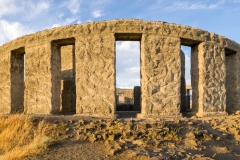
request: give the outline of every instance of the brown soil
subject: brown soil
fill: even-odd
[[[54,143],[49,146],[43,153],[26,157],[25,160],[40,159],[56,159],[60,160],[73,159],[128,159],[199,159],[230,159],[240,159],[240,115],[232,115],[223,117],[201,118],[194,117],[186,118],[160,119],[138,119],[134,118],[104,119],[84,117],[74,116],[43,116],[35,117],[36,123],[45,120],[50,124],[46,134],[54,139]]]

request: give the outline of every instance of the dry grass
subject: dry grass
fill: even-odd
[[[0,117],[0,159],[8,160],[15,159],[19,159],[25,156],[32,154],[39,153],[45,149],[49,145],[51,141],[49,137],[45,136],[45,129],[47,128],[47,124],[45,121],[35,122],[34,121],[31,117],[19,114],[15,114],[17,115],[13,115],[6,117]]]

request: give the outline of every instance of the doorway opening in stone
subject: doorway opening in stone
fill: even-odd
[[[116,112],[120,118],[125,118],[136,117],[137,114],[141,112],[141,99],[140,66],[140,45],[141,35],[139,34],[131,36],[131,34],[120,34],[115,35],[116,40],[115,42],[116,64]]]
[[[235,113],[238,109],[238,103],[237,99],[238,95],[237,84],[237,58],[236,53],[238,52],[228,49],[229,48],[225,48],[225,55],[226,73],[226,80],[225,84],[226,90],[226,112],[230,114],[231,114]]]
[[[181,104],[180,106],[182,115],[185,116],[190,116],[195,115],[198,111],[198,76],[199,72],[198,67],[198,46],[201,42],[199,41],[188,39],[181,38],[181,54],[180,52],[181,61]]]
[[[181,60],[181,112],[190,112],[192,107],[191,108],[192,100],[192,95],[191,78],[191,47],[187,46],[181,45],[181,54],[180,52]]]
[[[22,47],[15,50],[11,51],[11,113],[22,113],[24,110],[24,97],[25,79],[25,49],[26,48]]]
[[[69,39],[57,40],[52,42],[52,63],[51,61],[53,80],[52,78],[53,84],[53,88],[52,93],[56,93],[53,99],[52,98],[52,102],[53,109],[53,113],[68,114],[75,114],[76,112],[76,95],[75,64],[75,41],[74,37]]]

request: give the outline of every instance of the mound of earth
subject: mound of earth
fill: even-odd
[[[26,157],[25,160],[40,159],[56,159],[60,160],[71,159],[135,159],[193,159],[232,159],[240,159],[240,115],[232,115],[223,117],[201,118],[194,117],[188,118],[162,119],[141,119],[131,118],[105,119],[74,116],[45,116],[34,117],[36,122],[37,123],[44,120],[49,124],[47,130],[46,134],[51,137],[54,141],[43,153]]]

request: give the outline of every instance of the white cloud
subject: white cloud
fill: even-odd
[[[16,0],[3,0],[1,1],[0,2],[0,6],[1,10],[0,13],[0,17],[11,14],[18,12],[20,9],[16,4]]]
[[[206,9],[210,6],[207,6],[203,4],[200,3],[190,4],[186,2],[185,3],[177,2],[178,3],[174,3],[174,5],[180,8],[187,9],[194,9],[192,10],[197,9]]]
[[[92,12],[92,16],[95,18],[98,18],[103,16],[102,12],[99,10],[94,11]]]
[[[63,26],[68,25],[77,20],[78,20],[78,17],[68,17],[70,18],[66,18],[65,20],[58,23],[53,24],[51,27],[51,28]]]
[[[45,2],[41,2],[37,3],[37,4],[35,8],[34,7],[35,13],[36,14],[40,13],[49,9],[50,5],[49,3]]]
[[[220,0],[202,1],[195,1],[183,0],[179,1],[179,0],[168,1],[162,0],[158,0],[158,5],[157,5],[152,8],[156,9],[160,7],[161,8],[167,9],[168,11],[175,10],[191,10],[208,9],[214,9],[218,8],[222,6],[226,3],[226,0]]]
[[[91,19],[89,19],[85,22],[93,22],[93,20]]]
[[[59,17],[57,18],[62,18],[64,15],[64,13],[61,13],[57,15]]]
[[[190,72],[191,66],[191,61],[190,57],[188,57],[185,53],[185,75],[186,85],[191,85],[191,76],[190,74],[191,70]]]
[[[22,16],[22,19],[29,20],[35,19],[36,18],[41,17],[51,9],[51,5],[49,0],[43,0],[37,3],[32,1],[23,1],[23,2],[20,7],[22,8],[20,9],[18,14],[22,15]],[[23,16],[23,15],[27,15],[25,16]]]
[[[120,42],[122,41],[117,41],[117,50],[120,52],[128,52],[133,54],[139,51],[140,46],[139,41],[124,41]]]
[[[51,27],[51,28],[60,27],[62,25],[60,24],[53,24]]]
[[[50,8],[50,1],[48,0],[43,0],[37,3],[29,0],[24,1],[14,0],[2,0],[4,1],[0,1],[0,7],[1,9],[0,14],[0,18],[4,16],[8,16],[10,15],[17,16],[18,19],[22,18],[27,19],[29,19],[34,18],[40,14],[40,13],[45,12]],[[24,14],[28,15],[24,17],[23,16]],[[20,15],[21,17],[18,16]]]
[[[191,71],[190,72],[191,68],[191,47],[183,46],[181,46],[181,50],[184,52],[185,58],[185,75],[186,85],[191,85],[191,73],[190,75]]]
[[[79,18],[75,17],[69,17],[71,18],[66,18],[64,22],[64,24],[69,24],[77,20]]]
[[[78,14],[76,13],[80,12],[80,8],[81,0],[71,0],[66,2],[67,7],[70,11],[72,14]]]
[[[31,32],[30,30],[24,27],[21,23],[17,22],[12,22],[12,23],[5,20],[0,20],[0,36],[1,34],[0,39],[0,44],[2,44],[6,42],[16,38],[20,36],[24,35]]]
[[[116,65],[117,69],[116,80],[117,81],[116,86],[118,88],[132,88],[135,86],[140,86],[140,42],[129,41],[125,41],[121,42],[117,41],[116,44]]]

